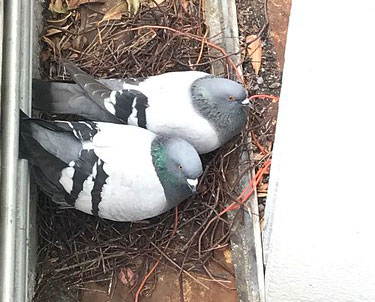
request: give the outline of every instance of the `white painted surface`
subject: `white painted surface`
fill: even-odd
[[[375,146],[375,99],[374,92],[375,82],[374,35],[375,25],[375,0],[351,1],[330,1],[320,0],[312,1],[294,0],[292,6],[282,92],[271,176],[271,190],[267,208],[268,223],[265,235],[265,251],[268,256],[266,272],[266,302],[292,302],[296,301],[341,302],[375,301],[375,198],[374,194]]]

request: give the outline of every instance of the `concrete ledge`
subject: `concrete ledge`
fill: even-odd
[[[266,273],[266,302],[313,302],[375,301],[375,250],[374,237],[375,221],[374,217],[375,207],[373,188],[375,164],[375,146],[373,142],[375,123],[375,105],[373,93],[375,62],[370,54],[374,48],[375,2],[370,0],[356,2],[319,0],[315,1],[293,1],[288,33],[283,81],[271,176],[269,197],[266,210],[267,220],[267,229],[264,237],[268,254]]]

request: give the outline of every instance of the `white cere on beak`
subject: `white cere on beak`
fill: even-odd
[[[244,105],[248,105],[250,103],[249,99],[246,99],[242,101],[243,106]]]
[[[188,184],[193,187],[196,187],[198,183],[198,179],[187,179]]]

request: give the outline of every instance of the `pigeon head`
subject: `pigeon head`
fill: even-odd
[[[162,185],[164,190],[168,205],[168,209],[171,208],[191,195],[195,194],[199,176],[202,174],[202,164],[199,156],[197,152],[191,144],[184,140],[179,138],[173,138],[161,136],[157,136],[152,143],[151,150],[155,170]]]
[[[192,94],[195,99],[204,99],[211,103],[216,105],[227,109],[236,108],[240,108],[244,105],[250,104],[247,98],[248,94],[246,90],[243,86],[236,82],[228,79],[209,76],[198,79],[195,81],[192,87]]]
[[[249,103],[248,94],[245,88],[237,82],[227,79],[210,76],[200,78],[193,83],[191,87],[191,94],[195,110],[199,112],[203,117],[207,119],[216,130],[222,145],[235,135],[239,133],[246,123],[247,117],[247,112],[246,108]]]

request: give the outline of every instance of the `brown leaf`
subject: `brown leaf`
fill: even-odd
[[[126,0],[128,4],[129,12],[133,14],[134,15],[136,15],[139,10],[141,4],[141,0]]]
[[[47,31],[45,35],[45,37],[54,35],[62,32],[62,30],[55,28],[49,28],[51,29],[47,29]]]
[[[48,23],[57,24],[64,24],[67,20],[72,14],[71,11],[70,13],[66,15],[62,18],[57,20],[52,19],[46,20]]]
[[[153,1],[152,1],[148,4],[150,5],[148,6],[152,8],[158,6],[155,4],[159,4],[158,5],[164,2],[166,0],[155,0]]]
[[[121,2],[119,3],[107,11],[103,18],[99,23],[106,21],[113,20],[117,20],[121,19],[121,16],[128,11],[128,4],[125,2]]]
[[[69,24],[63,27],[55,28],[48,28],[46,34],[44,36],[46,37],[54,35],[62,32],[68,30],[68,28],[69,28],[71,24]]]
[[[233,263],[233,259],[232,252],[228,249],[229,250],[225,249],[223,253],[225,258],[225,262],[228,264],[232,264]]]
[[[87,38],[81,35],[79,35],[75,37],[72,41],[72,47],[77,50],[83,49],[82,48],[85,44],[86,42],[87,44]]]
[[[252,65],[257,76],[259,74],[260,66],[261,66],[262,52],[262,44],[260,38],[256,39],[258,37],[255,35],[250,35],[246,37],[246,43],[250,43],[247,47],[247,52],[249,56],[251,59]],[[257,39],[254,41],[252,40]]]
[[[44,62],[48,61],[51,57],[52,56],[50,50],[44,50],[40,52],[40,58],[42,62]]]
[[[138,275],[134,273],[130,268],[125,268],[125,267],[121,269],[118,275],[118,278],[120,282],[124,285],[129,286],[134,286],[137,280]]]
[[[55,43],[50,39],[45,36],[43,36],[42,39],[45,43],[46,42],[53,50],[55,47]]]
[[[254,151],[254,159],[255,161],[259,161],[263,159],[264,157],[265,156],[261,153],[255,153]]]
[[[180,0],[180,3],[183,8],[186,14],[187,12],[188,14],[189,8],[190,0]]]
[[[263,232],[265,225],[265,220],[263,217],[260,221],[260,231]]]
[[[67,12],[67,8],[63,5],[63,1],[61,0],[51,0],[50,5],[49,3],[49,8],[51,12],[56,13],[65,13]]]
[[[83,4],[92,3],[102,3],[105,1],[101,0],[66,0],[66,2],[68,6],[69,9],[74,9]]]
[[[261,191],[266,192],[267,192],[268,188],[268,183],[266,183],[259,185],[259,186],[257,191],[259,192],[263,192]]]

